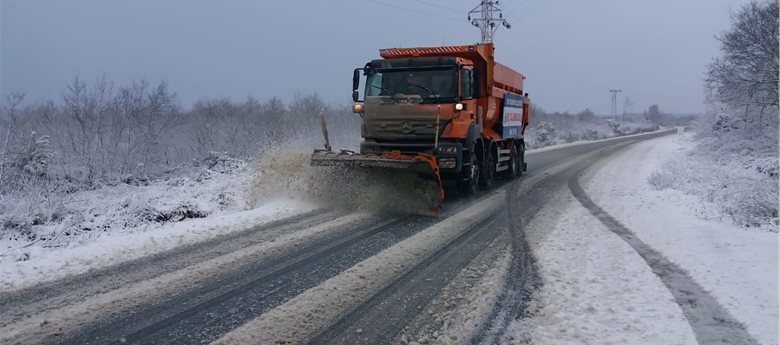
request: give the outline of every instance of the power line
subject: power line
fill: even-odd
[[[519,8],[524,4],[528,2],[528,0],[524,0],[507,12],[508,16],[510,14]]]
[[[413,1],[442,9],[451,11],[456,12],[461,14],[465,14],[467,12],[460,10],[458,10],[432,3],[420,0],[413,0]]]
[[[522,40],[526,43],[528,47],[535,51],[550,63],[554,64],[556,68],[558,68],[570,77],[570,78],[578,83],[582,83],[583,81],[576,77],[571,73],[558,65],[548,56],[542,52],[534,46],[527,40],[523,36],[519,35],[516,31],[510,30],[513,34]],[[580,86],[586,86],[581,84],[580,84]]]
[[[538,65],[532,62],[525,57],[523,57],[520,53],[513,49],[508,45],[502,45],[500,49],[505,49],[513,54],[524,62],[541,70],[545,72],[549,75],[556,77],[562,81],[566,81],[566,79],[560,75],[549,70],[543,66]]]
[[[530,11],[525,13],[521,18],[521,19],[526,17],[535,11],[544,6],[552,0],[547,0],[545,1],[537,7]]]
[[[533,38],[545,49],[555,58],[562,63],[563,67],[562,69],[568,74],[582,82],[595,85],[596,84],[584,79],[580,78],[578,74],[576,74],[576,70],[567,64],[565,60],[561,58],[546,45],[544,44],[542,40],[537,37],[529,28],[522,24],[522,22],[518,21],[519,25]],[[545,55],[544,55],[547,59],[551,59]]]
[[[402,7],[385,3],[373,0],[365,0],[365,1],[397,9],[415,13],[449,20],[454,21],[461,22],[464,20],[460,19],[457,19],[449,17],[437,15],[425,12],[415,10]]]

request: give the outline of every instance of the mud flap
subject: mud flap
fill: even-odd
[[[441,215],[444,194],[439,167],[434,156],[429,154],[405,155],[397,151],[385,152],[381,155],[371,154],[362,155],[353,151],[345,150],[338,152],[327,150],[315,150],[311,157],[311,166],[335,167],[346,177],[344,183],[364,184],[364,188],[368,194],[380,190],[378,193],[394,194],[394,196],[387,195],[383,202],[393,201],[394,205],[386,204],[380,209],[432,216]],[[366,188],[384,184],[384,189]]]

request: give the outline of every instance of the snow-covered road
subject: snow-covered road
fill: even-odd
[[[719,343],[744,344],[756,343],[778,345],[778,233],[742,229],[727,222],[704,219],[701,210],[709,207],[709,214],[715,213],[714,206],[705,203],[695,196],[672,190],[654,190],[647,178],[665,162],[692,144],[687,133],[640,142],[593,167],[590,173],[580,177],[581,191],[600,211],[589,210],[571,194],[562,194],[558,200],[547,205],[528,232],[537,259],[543,286],[536,294],[534,316],[512,323],[513,343],[568,344],[699,344]]]
[[[676,136],[654,133],[528,152],[529,173],[514,182],[499,184],[496,189],[479,197],[447,203],[442,219],[336,213],[296,206],[291,218],[246,230],[236,230],[242,223],[271,220],[272,210],[245,214],[216,237],[198,231],[182,245],[165,242],[115,268],[61,264],[66,279],[22,289],[46,273],[30,274],[22,270],[4,274],[16,291],[0,293],[0,333],[4,342],[69,341],[83,343],[149,343],[153,341],[195,341],[221,344],[324,343],[463,344],[467,343],[604,344],[705,344],[719,337],[777,345],[777,233],[750,232],[723,223],[698,218],[699,201],[674,192],[652,190],[645,179],[661,161],[687,143]],[[86,247],[68,255],[99,258]],[[120,242],[112,245],[130,251],[139,246]],[[722,323],[712,324],[704,316],[714,313]],[[683,286],[692,297],[680,299]]]

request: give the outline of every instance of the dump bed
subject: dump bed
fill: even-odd
[[[497,87],[501,89],[522,95],[523,93],[523,85],[524,75],[502,64],[495,62],[494,53],[494,47],[492,43],[456,46],[423,47],[405,48],[392,48],[380,49],[380,57],[385,58],[416,57],[425,56],[455,56],[464,58],[473,61],[477,68],[487,71],[486,80],[487,84],[485,89],[487,95],[493,95],[493,87]]]

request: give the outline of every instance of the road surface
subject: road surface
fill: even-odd
[[[540,281],[523,230],[552,196],[567,190],[569,181],[590,166],[637,141],[675,133],[668,131],[527,153],[528,171],[516,180],[500,183],[491,190],[470,198],[445,202],[443,216],[435,218],[421,216],[354,214],[342,211],[320,210],[167,252],[10,293],[0,294],[0,338],[4,344],[241,344],[294,343],[317,344],[385,344],[427,340],[423,333],[447,342],[491,343],[503,336],[510,321],[523,316],[532,293]]]

